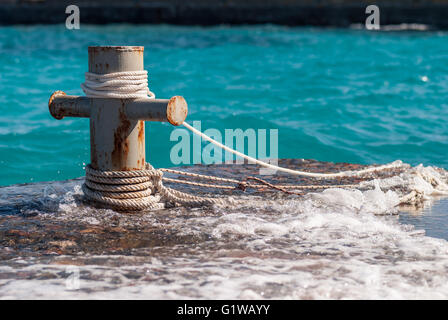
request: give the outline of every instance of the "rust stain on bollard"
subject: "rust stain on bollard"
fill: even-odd
[[[144,169],[145,165],[145,125],[144,121],[139,120],[138,123],[137,127],[138,131],[138,144],[139,154],[140,156],[138,160],[137,159],[137,164],[140,169]]]
[[[131,123],[127,117],[124,110],[126,105],[122,99],[122,104],[119,111],[119,115],[120,125],[116,129],[114,133],[114,148],[111,157],[113,166],[119,168],[123,171],[132,170],[136,168],[128,168],[126,165],[127,159],[129,152],[129,143],[128,139],[131,129]]]
[[[90,150],[91,154],[91,166],[96,170],[98,170],[98,162],[97,157],[100,157],[97,152],[95,142],[94,144],[94,139],[91,139],[91,146]],[[91,137],[94,137],[95,135],[95,126],[94,126],[92,121],[90,121],[90,133]]]
[[[57,96],[66,96],[66,93],[62,91],[55,91],[51,96],[48,103],[48,107],[51,115],[55,118],[59,120],[63,119],[64,116],[63,115],[64,112],[59,113],[57,112],[56,111],[54,100]]]
[[[169,100],[168,105],[166,111],[166,115],[168,122],[169,122],[173,125],[178,126],[182,124],[185,119],[187,115],[188,111],[187,105],[185,99],[181,96],[174,96]]]

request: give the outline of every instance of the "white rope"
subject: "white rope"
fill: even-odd
[[[165,187],[162,183],[163,171],[154,169],[148,163],[145,170],[129,171],[102,171],[94,170],[90,165],[86,166],[86,180],[82,188],[86,197],[121,210],[159,209],[164,207],[163,201],[173,202],[178,204],[189,205],[219,204],[224,205],[235,203],[235,200],[228,198],[215,198],[196,196]],[[117,98],[124,99],[147,98],[154,99],[155,95],[148,89],[147,71],[132,71],[130,72],[120,72],[104,74],[85,73],[85,82],[80,85],[87,97],[96,98]],[[256,159],[221,144],[184,122],[183,124],[186,128],[210,142],[225,150],[262,166],[290,174],[318,178],[333,178],[357,176],[389,169],[400,168],[404,166],[400,160],[383,166],[373,167],[357,171],[347,171],[335,173],[319,173],[305,172],[279,167]],[[227,179],[208,176],[203,176],[215,181],[222,181]],[[167,181],[178,182],[173,179],[166,178]]]
[[[156,96],[149,90],[148,86],[147,71],[131,71],[129,72],[120,72],[105,74],[98,74],[87,72],[85,74],[85,82],[80,85],[87,97],[98,98],[124,98],[128,99],[137,98],[148,98],[152,99]]]
[[[151,92],[148,87],[147,71],[133,71],[129,72],[120,72],[105,74],[97,74],[85,72],[85,83],[80,85],[88,97],[105,98],[139,98],[144,97],[155,98],[155,94]],[[261,166],[294,175],[318,178],[325,178],[330,179],[343,177],[358,176],[385,170],[405,167],[401,161],[396,161],[386,165],[373,167],[357,171],[346,171],[334,173],[318,173],[298,171],[273,165],[251,157],[224,145],[211,138],[188,124],[184,121],[183,125],[189,130],[217,146],[225,150]]]
[[[363,175],[380,171],[388,170],[390,169],[408,167],[408,166],[403,164],[402,161],[398,160],[386,165],[372,167],[365,169],[357,171],[345,171],[334,173],[320,173],[306,172],[294,170],[273,165],[254,158],[237,151],[226,146],[216,141],[188,124],[189,123],[184,122],[183,125],[188,129],[194,133],[200,136],[206,140],[225,150],[243,158],[249,161],[254,162],[259,165],[265,167],[279,171],[295,175],[318,178],[328,178],[330,179],[335,178],[357,176]]]

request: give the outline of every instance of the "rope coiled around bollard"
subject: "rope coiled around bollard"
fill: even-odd
[[[122,211],[126,210],[135,211],[150,209],[155,210],[165,208],[165,203],[170,202],[187,206],[194,206],[211,205],[215,204],[222,205],[232,203],[232,199],[228,198],[217,198],[196,196],[166,187],[162,183],[163,172],[154,168],[147,162],[145,170],[121,171],[101,171],[93,169],[90,165],[86,165],[86,180],[82,187],[83,192],[88,199],[113,207],[115,209]]]
[[[148,89],[148,75],[146,70],[141,71],[120,72],[105,74],[98,74],[87,72],[85,74],[85,82],[81,86],[87,97],[108,98],[124,98],[128,99],[137,98],[155,98],[155,94]]]

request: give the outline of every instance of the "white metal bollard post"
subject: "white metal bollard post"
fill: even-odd
[[[63,91],[55,91],[49,101],[49,110],[54,118],[61,119],[66,116],[71,117],[90,117],[91,165],[93,169],[104,171],[120,171],[141,170],[145,168],[145,134],[144,121],[165,121],[177,126],[182,124],[186,117],[188,111],[187,104],[184,98],[180,96],[175,96],[170,99],[155,99],[143,98],[131,99],[109,98],[90,98],[82,96],[67,96]],[[115,46],[97,47],[89,47],[89,72],[99,74],[130,71],[144,71],[143,60],[143,47]]]

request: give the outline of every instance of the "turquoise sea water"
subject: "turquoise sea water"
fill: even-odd
[[[0,199],[0,299],[66,298],[101,299],[147,298],[158,299],[402,299],[448,299],[448,293],[448,198],[432,198],[421,207],[409,206],[395,210],[400,188],[428,191],[418,172],[432,172],[408,170],[399,176],[377,181],[387,187],[368,190],[331,189],[294,198],[284,193],[258,198],[248,194],[235,195],[248,202],[241,206],[186,209],[175,207],[152,214],[122,214],[88,205],[80,201],[82,179],[67,180],[84,175],[83,166],[89,162],[89,119],[53,119],[48,112],[47,101],[52,91],[63,90],[69,94],[79,95],[87,66],[87,45],[145,45],[145,68],[150,72],[150,86],[159,98],[184,95],[189,103],[188,121],[201,120],[203,129],[279,129],[279,157],[367,163],[384,163],[399,159],[414,165],[421,163],[448,168],[445,152],[447,148],[448,43],[446,32],[373,32],[345,29],[292,28],[273,26],[231,27],[117,26],[81,26],[81,30],[70,31],[60,26],[0,27],[0,185],[49,180],[65,181],[1,187]],[[172,125],[147,122],[147,159],[156,167],[171,167],[170,152],[176,142],[169,141]],[[68,290],[67,281],[73,266],[80,272],[80,290]]]
[[[448,41],[446,32],[374,32],[355,30],[279,27],[275,26],[223,27],[206,28],[194,27],[114,25],[110,26],[81,26],[81,30],[67,30],[63,24],[54,26],[0,27],[0,185],[72,178],[84,175],[83,166],[89,162],[89,125],[87,119],[66,118],[60,121],[53,119],[48,112],[47,101],[53,90],[64,90],[67,94],[82,95],[81,85],[87,68],[87,45],[145,45],[145,67],[149,72],[151,89],[160,99],[182,94],[189,103],[189,121],[202,120],[202,129],[254,128],[279,130],[279,158],[311,158],[320,160],[365,163],[383,163],[399,159],[412,164],[434,165],[447,168],[448,126]],[[168,155],[175,142],[169,141],[172,125],[147,122],[147,160],[157,167],[173,166]]]

